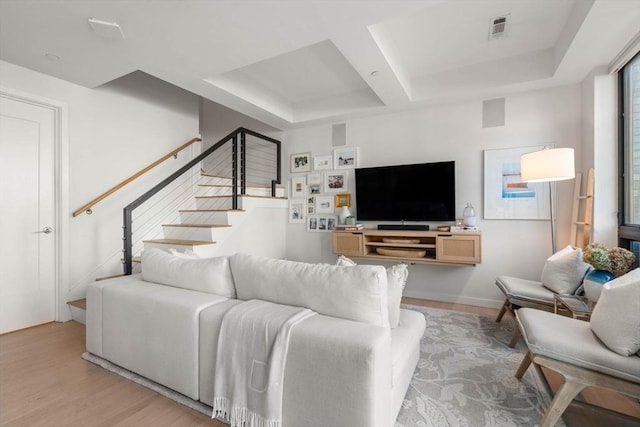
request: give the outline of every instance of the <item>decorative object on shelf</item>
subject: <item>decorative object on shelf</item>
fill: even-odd
[[[554,198],[552,182],[571,179],[575,179],[574,150],[571,148],[552,148],[546,147],[542,150],[526,153],[521,156],[521,178],[524,183],[548,182],[549,202],[550,209],[552,250],[554,254],[557,248],[555,226],[555,213]]]
[[[467,202],[467,204],[463,211],[463,222],[465,226],[471,227],[475,227],[476,225],[476,215],[474,207],[472,206],[470,202]]]
[[[359,147],[341,147],[333,150],[333,158],[334,168],[337,169],[354,168],[358,167]]]
[[[351,216],[351,213],[346,205],[343,205],[341,208],[339,215],[339,223],[342,224],[346,224],[346,218]]]
[[[590,271],[585,277],[583,283],[585,295],[591,304],[595,304],[599,298],[600,294],[605,283],[625,274],[630,271],[635,261],[635,255],[631,252],[623,248],[618,247],[610,248],[602,244],[596,243],[589,244],[584,252],[583,261],[591,265],[595,270]]]
[[[307,152],[308,153],[299,153],[291,154],[291,173],[306,172],[311,172],[311,153]]]
[[[384,248],[380,247],[376,248],[376,252],[381,255],[388,256],[408,258],[422,258],[426,256],[426,250],[419,249],[403,248],[402,249],[396,248]]]
[[[451,231],[451,227],[449,226],[437,226],[436,229],[438,231],[445,232],[449,232]]]
[[[356,224],[356,217],[354,216],[347,216],[345,220],[345,225],[351,225],[355,226]],[[362,227],[364,226],[360,225],[360,229],[364,228]]]
[[[420,239],[403,238],[382,238],[382,242],[384,243],[401,244],[418,244],[420,243]]]

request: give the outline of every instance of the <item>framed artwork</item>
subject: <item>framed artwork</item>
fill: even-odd
[[[289,223],[304,223],[306,215],[306,208],[305,199],[289,199]]]
[[[293,177],[291,181],[292,181],[292,188],[291,186],[292,193],[292,197],[305,197],[307,193],[306,182],[306,178],[304,177]]]
[[[311,185],[308,185],[308,194],[317,194],[321,193],[321,189],[322,185],[320,184],[315,184]]]
[[[334,199],[332,196],[316,196],[315,210],[317,214],[323,214],[334,213],[335,210]]]
[[[320,172],[315,172],[313,173],[309,173],[307,176],[307,184],[311,185],[314,184],[322,184],[322,173]]]
[[[316,196],[311,196],[307,197],[307,204],[315,206],[316,200]]]
[[[358,167],[359,159],[359,147],[341,147],[333,150],[333,160],[334,168],[337,169],[355,168]]]
[[[326,155],[328,156],[316,156],[313,158],[314,164],[313,162],[314,170],[328,170],[333,169],[333,159],[331,155]]]
[[[335,206],[336,208],[343,207],[343,206],[350,207],[351,205],[351,198],[349,193],[342,193],[340,194],[336,194],[335,197]]]
[[[291,173],[306,172],[311,172],[311,153],[307,152],[308,153],[301,153],[291,154]]]
[[[343,193],[347,191],[348,171],[332,171],[324,174],[324,192],[334,192]]]
[[[522,182],[520,174],[520,155],[527,153],[540,150],[545,146],[531,146],[505,149],[484,150],[484,219],[546,220],[550,219],[549,192],[549,183],[530,183]]]
[[[331,232],[334,230],[337,223],[337,216],[333,215],[311,215],[307,217],[307,231],[316,232]]]
[[[313,205],[307,205],[307,213],[308,215],[312,215],[316,213],[315,210],[315,206]]]

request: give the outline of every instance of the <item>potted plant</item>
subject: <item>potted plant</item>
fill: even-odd
[[[591,265],[594,269],[587,273],[583,282],[585,294],[590,303],[595,303],[598,299],[605,283],[630,271],[635,261],[635,256],[632,252],[620,247],[609,248],[602,244],[594,243],[588,245],[584,252],[583,261]]]

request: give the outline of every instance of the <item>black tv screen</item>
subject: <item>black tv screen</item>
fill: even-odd
[[[355,195],[358,221],[455,221],[455,161],[365,168],[355,169],[356,190]]]

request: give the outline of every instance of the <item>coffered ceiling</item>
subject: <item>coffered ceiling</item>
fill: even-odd
[[[503,96],[508,93],[582,81],[593,68],[608,64],[640,31],[640,0],[394,0],[390,1],[152,0],[109,1],[91,0],[0,0],[0,59],[91,88],[139,70],[281,129],[321,122],[335,122],[358,116],[411,109],[461,99]],[[493,20],[506,17],[505,34],[493,40],[489,36]],[[100,21],[93,28],[88,19]]]

